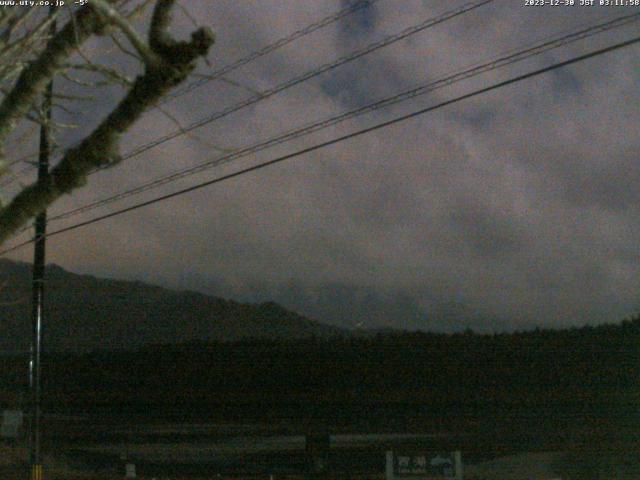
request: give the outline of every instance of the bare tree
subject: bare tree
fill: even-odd
[[[6,161],[5,150],[8,137],[23,121],[40,122],[46,121],[39,107],[41,95],[55,75],[70,76],[72,72],[90,72],[112,82],[117,81],[126,87],[120,100],[92,132],[88,134],[75,146],[64,151],[60,160],[52,169],[48,181],[25,186],[6,206],[0,207],[0,245],[36,215],[62,196],[85,184],[90,171],[120,163],[119,144],[120,138],[148,109],[152,107],[174,87],[184,81],[193,71],[199,58],[205,57],[214,41],[213,32],[208,28],[199,28],[191,33],[189,41],[177,41],[168,32],[175,0],[146,0],[133,4],[128,0],[90,0],[84,6],[70,10],[58,9],[58,14],[50,16],[36,13],[34,8],[0,7],[0,84],[3,95],[0,105],[0,161]],[[120,55],[136,57],[142,63],[142,71],[132,80],[117,70],[90,60],[82,54],[81,46],[93,36],[110,36]],[[153,8],[147,34],[143,36],[134,25],[133,18],[149,5]],[[56,16],[65,23],[56,34],[48,35],[49,26]]]

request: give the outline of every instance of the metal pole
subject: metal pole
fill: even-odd
[[[387,451],[386,453],[385,472],[385,480],[394,480],[394,452],[392,451]]]
[[[46,210],[37,215],[35,222],[35,235],[32,292],[32,322],[31,355],[29,367],[29,381],[31,397],[30,450],[31,480],[43,480],[42,458],[41,451],[41,350],[43,315],[45,259],[46,223],[47,219]],[[49,181],[50,127],[53,84],[51,80],[45,90],[42,102],[43,121],[40,131],[40,139],[38,169],[38,183],[45,183]],[[55,20],[51,26],[50,33],[55,35],[56,27]],[[52,6],[49,13],[53,14],[54,7]]]
[[[463,480],[464,478],[463,466],[461,452],[459,451],[455,451],[454,453],[454,457],[455,479],[458,480]]]

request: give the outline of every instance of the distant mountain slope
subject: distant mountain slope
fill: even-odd
[[[44,330],[45,348],[49,350],[83,350],[133,348],[146,344],[186,342],[190,340],[223,341],[253,338],[292,339],[314,336],[325,337],[342,333],[341,329],[310,320],[271,302],[256,304],[243,304],[194,292],[169,290],[139,282],[100,279],[90,276],[73,274],[53,264],[47,267],[47,281],[45,293],[46,319]],[[0,259],[0,281],[5,284],[0,293],[0,350],[23,350],[28,348],[30,327],[31,265]]]

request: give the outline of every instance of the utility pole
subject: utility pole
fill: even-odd
[[[42,456],[41,451],[41,351],[44,295],[45,249],[47,214],[45,209],[35,218],[35,235],[32,292],[32,332],[29,369],[29,382],[31,401],[30,438],[29,436],[30,452],[31,480],[43,480]],[[50,128],[52,103],[53,79],[46,87],[41,105],[42,109],[42,122],[40,130],[40,138],[38,168],[38,183],[49,183]],[[54,19],[50,28],[51,37],[55,34],[56,28]],[[48,14],[53,15],[55,7],[51,6]]]

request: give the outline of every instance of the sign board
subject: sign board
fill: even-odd
[[[136,478],[136,468],[135,464],[131,463],[127,463],[125,466],[125,478]]]
[[[428,480],[443,480],[447,479],[456,480],[460,480],[463,478],[462,471],[462,464],[460,452],[423,452],[417,451],[407,452],[399,451],[397,452],[387,452],[387,463],[386,474],[387,480],[407,480],[411,479]]]

